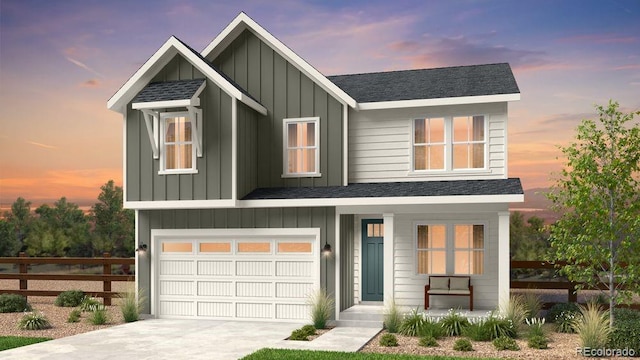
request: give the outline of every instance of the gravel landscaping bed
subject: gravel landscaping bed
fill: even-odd
[[[55,297],[33,297],[27,299],[33,310],[44,314],[51,323],[52,328],[43,330],[19,330],[18,323],[25,313],[0,313],[0,336],[19,336],[60,338],[104,328],[124,323],[119,306],[119,299],[112,299],[112,306],[107,306],[110,321],[104,325],[93,325],[87,321],[88,313],[83,313],[80,322],[74,323],[67,323],[67,319],[73,308],[54,306]],[[28,286],[30,290],[66,290],[81,289],[85,291],[102,291],[102,282],[64,281],[42,281],[30,280]],[[19,289],[18,280],[0,280],[0,289]],[[112,291],[124,292],[134,284],[125,282],[112,282]]]

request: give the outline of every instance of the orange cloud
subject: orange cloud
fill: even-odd
[[[92,88],[99,87],[101,83],[100,82],[98,79],[90,79],[80,84],[81,87],[85,87]]]

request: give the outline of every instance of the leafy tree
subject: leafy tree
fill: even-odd
[[[531,217],[525,221],[524,216],[521,212],[515,211],[510,215],[510,246],[511,258],[514,260],[546,260],[549,247],[549,235],[547,230],[544,225],[544,220],[536,216]]]
[[[65,256],[68,249],[69,240],[62,229],[57,229],[42,221],[37,221],[34,225],[32,230],[25,240],[26,250],[27,255],[32,256],[49,256],[58,257]]]
[[[11,223],[4,219],[0,219],[0,257],[7,257],[16,256],[20,249],[21,245],[15,234],[14,229]]]
[[[598,121],[585,120],[576,128],[576,141],[561,149],[567,160],[566,165],[548,197],[552,200],[556,209],[564,213],[552,228],[551,243],[557,259],[568,261],[571,265],[564,267],[564,271],[570,280],[595,285],[603,279],[607,287],[611,307],[640,290],[640,125],[632,120],[639,112],[625,114],[619,111],[617,102],[610,101],[607,107],[595,106],[599,116]],[[609,320],[613,324],[613,311]]]
[[[26,201],[23,197],[18,197],[11,207],[11,212],[5,212],[4,216],[10,225],[16,241],[18,242],[21,249],[23,246],[23,241],[26,237],[29,234],[34,217],[31,213],[31,202]]]
[[[51,230],[52,236],[64,237],[67,240],[60,239],[60,243],[65,243],[67,247],[66,251],[66,255],[73,256],[92,256],[89,229],[89,222],[83,211],[76,204],[68,202],[66,198],[63,197],[54,203],[53,208],[46,204],[41,206],[35,211],[39,216],[39,220],[45,223]]]
[[[92,216],[95,222],[95,226],[93,244],[101,246],[112,243],[114,248],[110,251],[116,256],[133,256],[134,250],[134,211],[123,208],[123,193],[122,188],[115,185],[113,180],[109,180],[106,184],[101,187],[101,192],[98,197],[99,202],[92,207]],[[100,249],[94,247],[94,255],[99,255]]]

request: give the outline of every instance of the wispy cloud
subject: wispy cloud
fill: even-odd
[[[73,58],[66,56],[66,59],[70,62],[77,66],[94,74],[102,78],[105,78],[105,76],[82,62]]]
[[[58,149],[58,147],[57,146],[49,145],[33,141],[29,140],[27,140],[27,144],[28,143],[35,146],[46,149]]]
[[[640,64],[627,64],[629,65],[624,65],[618,66],[613,68],[613,70],[640,70]]]
[[[94,88],[98,87],[102,84],[101,83],[98,79],[90,79],[80,84],[81,87]]]
[[[625,43],[625,44],[637,42],[640,38],[635,36],[629,36],[614,34],[590,34],[586,35],[580,35],[562,38],[558,39],[558,42],[563,43],[586,42],[591,44],[595,43],[599,44],[612,43]]]

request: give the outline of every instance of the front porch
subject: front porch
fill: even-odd
[[[336,323],[337,326],[362,327],[373,327],[382,328],[384,319],[384,305],[381,303],[373,303],[371,304],[362,304],[354,305],[340,312],[339,319]],[[434,321],[438,321],[450,313],[451,309],[432,309],[430,310],[418,309],[424,316]],[[472,321],[488,317],[491,313],[491,310],[478,310],[470,311],[467,309],[459,309],[458,312]],[[410,312],[412,308],[401,307],[401,313],[404,314]]]
[[[442,317],[451,309],[458,309],[471,318],[485,317],[509,297],[509,219],[508,204],[446,204],[448,205],[366,207],[350,206],[337,207],[336,216],[335,252],[327,265],[333,267],[335,279],[336,320],[338,325],[363,326],[365,321],[372,326],[382,326],[384,307],[385,302],[392,300],[405,312],[417,308],[430,317]],[[480,226],[482,248],[480,256],[469,256],[467,261],[474,292],[473,306],[476,311],[469,311],[469,299],[463,297],[432,296],[430,309],[424,310],[424,286],[429,282],[429,272],[425,272],[425,257],[421,256],[417,230],[422,225],[446,227],[449,234],[448,244],[458,246],[458,240],[454,237],[459,229],[465,226],[472,230]],[[427,260],[445,263],[448,274],[459,274],[457,264],[461,264],[460,256],[449,248],[444,255]]]

